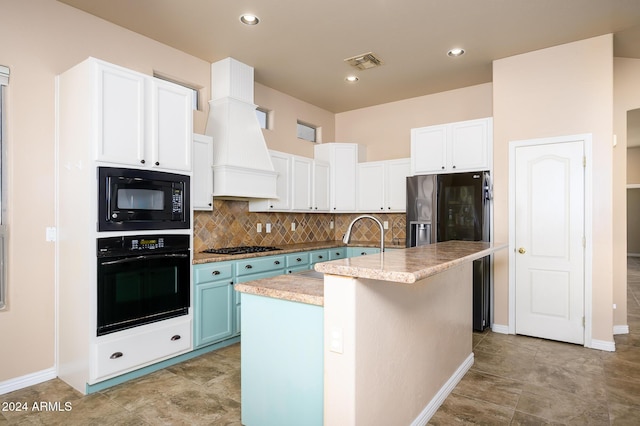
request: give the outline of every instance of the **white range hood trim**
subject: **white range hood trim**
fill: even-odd
[[[261,170],[238,166],[228,165],[213,165],[214,183],[213,197],[224,198],[258,198],[277,199],[278,197],[275,191],[277,181],[278,173],[274,171]]]

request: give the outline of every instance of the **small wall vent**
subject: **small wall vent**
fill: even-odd
[[[368,53],[357,55],[353,57],[343,60],[353,67],[359,70],[366,70],[372,68],[377,67],[383,64],[383,61],[375,54],[369,51]]]

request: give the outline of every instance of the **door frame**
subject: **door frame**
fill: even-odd
[[[592,168],[593,164],[592,151],[592,133],[511,141],[509,143],[509,193],[509,271],[508,298],[509,302],[508,313],[509,322],[508,329],[508,334],[516,334],[516,298],[515,292],[516,288],[515,257],[516,253],[515,228],[515,163],[516,149],[520,147],[565,143],[566,142],[583,141],[584,145],[584,155],[586,163],[584,170],[584,236],[585,240],[584,263],[584,315],[585,319],[584,342],[585,347],[592,347],[592,269],[589,265],[593,265],[593,227],[592,223],[593,209],[592,195],[593,191],[593,179]]]

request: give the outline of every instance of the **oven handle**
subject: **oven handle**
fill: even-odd
[[[130,257],[111,261],[100,262],[100,266],[120,264],[134,262],[142,260],[146,260],[164,258],[186,258],[190,256],[186,254],[160,254],[156,255],[143,255],[134,257]]]

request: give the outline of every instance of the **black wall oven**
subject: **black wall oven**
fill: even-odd
[[[98,167],[98,231],[127,231],[177,229],[190,229],[190,176],[151,170],[146,170],[106,167]]]
[[[101,238],[97,239],[97,336],[103,335],[133,327],[187,314],[190,304],[190,272],[189,235],[142,235]]]

